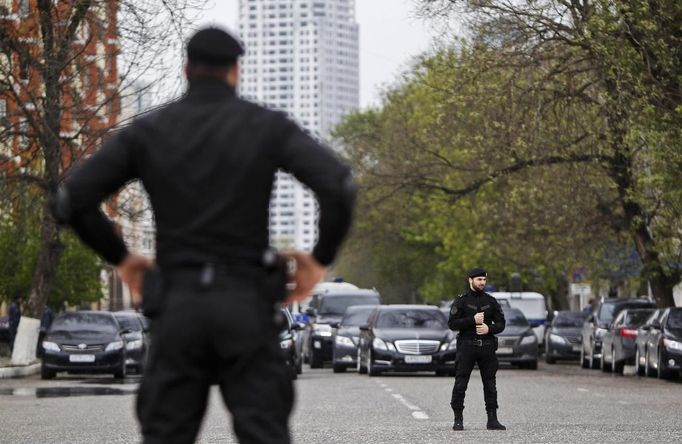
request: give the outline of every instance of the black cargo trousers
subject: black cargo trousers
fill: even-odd
[[[483,387],[485,404],[486,410],[496,410],[498,407],[497,401],[496,378],[496,373],[498,369],[498,361],[496,355],[496,342],[494,338],[478,339],[469,339],[459,338],[458,342],[455,373],[455,383],[452,391],[451,404],[453,411],[460,411],[464,409],[464,400],[469,380],[475,364],[479,366]]]
[[[233,416],[233,429],[240,443],[290,443],[288,420],[293,404],[293,388],[290,374],[281,355],[271,302],[263,294],[262,277],[259,272],[248,273],[216,274],[209,287],[199,286],[196,272],[163,273],[163,305],[161,311],[152,321],[152,337],[149,357],[137,398],[137,412],[145,444],[194,443],[206,409],[211,384],[218,383],[224,401]]]

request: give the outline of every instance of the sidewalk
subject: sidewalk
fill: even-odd
[[[2,356],[4,357],[0,357],[0,379],[13,378],[23,377],[32,375],[40,373],[41,365],[39,360],[32,364],[25,366],[11,366],[11,361],[10,357],[6,357]]]

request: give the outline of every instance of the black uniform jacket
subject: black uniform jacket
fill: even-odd
[[[477,292],[471,290],[455,299],[451,307],[448,323],[450,329],[459,331],[458,337],[470,339],[487,338],[491,338],[495,335],[503,331],[505,327],[505,320],[503,312],[499,303],[494,297],[484,292]],[[484,312],[484,322],[489,328],[489,332],[485,335],[477,335],[474,315],[480,312]]]
[[[137,119],[130,125],[114,133],[101,148],[70,175],[59,193],[63,201],[56,211],[59,219],[70,224],[84,241],[110,262],[117,264],[127,255],[126,247],[111,223],[100,210],[101,202],[129,181],[139,178],[148,192],[154,212],[157,231],[157,261],[163,266],[179,257],[218,262],[224,258],[233,259],[241,252],[261,253],[268,245],[268,215],[274,174],[280,169],[291,173],[314,192],[320,205],[319,240],[312,253],[319,263],[327,265],[332,262],[351,222],[355,191],[349,168],[340,162],[331,150],[321,145],[281,113],[269,110],[239,98],[225,82],[203,81],[191,83],[187,94],[177,101]]]

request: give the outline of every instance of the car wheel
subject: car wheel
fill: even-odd
[[[595,356],[594,349],[595,351],[595,346],[596,345],[592,344],[591,351],[589,357],[589,368],[592,369],[596,369],[600,368],[601,360],[598,360]]]
[[[361,354],[360,349],[358,349],[357,358],[357,370],[358,374],[365,374],[367,371],[366,366],[365,368],[362,364]]]
[[[333,366],[333,373],[343,373],[347,370],[346,369],[345,365],[341,365],[335,364]]]
[[[602,345],[602,356],[600,360],[599,361],[599,368],[600,368],[602,372],[610,372],[611,370],[611,365],[610,363],[606,363],[605,355],[606,355],[604,347]]]
[[[41,367],[41,379],[46,380],[52,379],[56,376],[56,372],[48,370],[44,365],[42,366]]]
[[[300,356],[296,364],[296,372],[298,375],[302,374],[302,359]]]
[[[665,364],[662,360],[660,351],[659,349],[657,360],[657,375],[659,379],[669,379],[670,377],[670,372],[666,367],[665,369]]]
[[[644,368],[641,364],[641,355],[640,357],[639,347],[636,348],[635,362],[636,372],[638,376],[643,376],[644,374]]]
[[[371,349],[369,349],[368,352],[368,363],[367,361],[368,374],[370,377],[379,376],[381,375],[381,371],[376,368],[373,364],[372,362]]]
[[[615,347],[613,350],[612,348],[612,363],[611,365],[613,373],[621,374],[622,376],[624,369],[624,362],[618,362],[616,359]]]
[[[650,364],[650,354],[648,348],[645,354],[645,375],[648,377],[655,377],[656,375],[655,371]]]
[[[535,361],[527,362],[521,364],[518,366],[522,369],[537,370],[538,366],[538,362],[536,359]]]
[[[549,346],[547,346],[545,350],[545,359],[546,363],[550,364],[554,364],[556,363],[556,359],[555,358],[551,356],[551,350]]]
[[[124,379],[126,377],[127,373],[126,369],[125,360],[124,361],[120,370],[116,372],[114,372],[114,378],[120,380]]]
[[[583,345],[582,347],[581,345],[581,352],[580,357],[581,367],[585,369],[589,368],[589,363],[586,357],[586,353]]]
[[[312,349],[311,354],[309,359],[310,361],[310,368],[313,369],[322,368],[323,364],[322,358],[313,350]]]

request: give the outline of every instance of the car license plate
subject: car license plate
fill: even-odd
[[[432,356],[430,355],[420,355],[418,356],[405,356],[405,362],[408,363],[413,364],[411,363],[418,364],[427,364],[432,362]]]
[[[581,346],[580,344],[576,344],[572,346],[572,350],[575,352],[580,352],[581,350]]]
[[[501,347],[497,349],[497,354],[512,354],[513,352],[513,348],[509,347]]]
[[[89,363],[95,362],[95,355],[89,354],[83,354],[79,355],[75,354],[73,354],[69,356],[69,360],[70,362]]]

